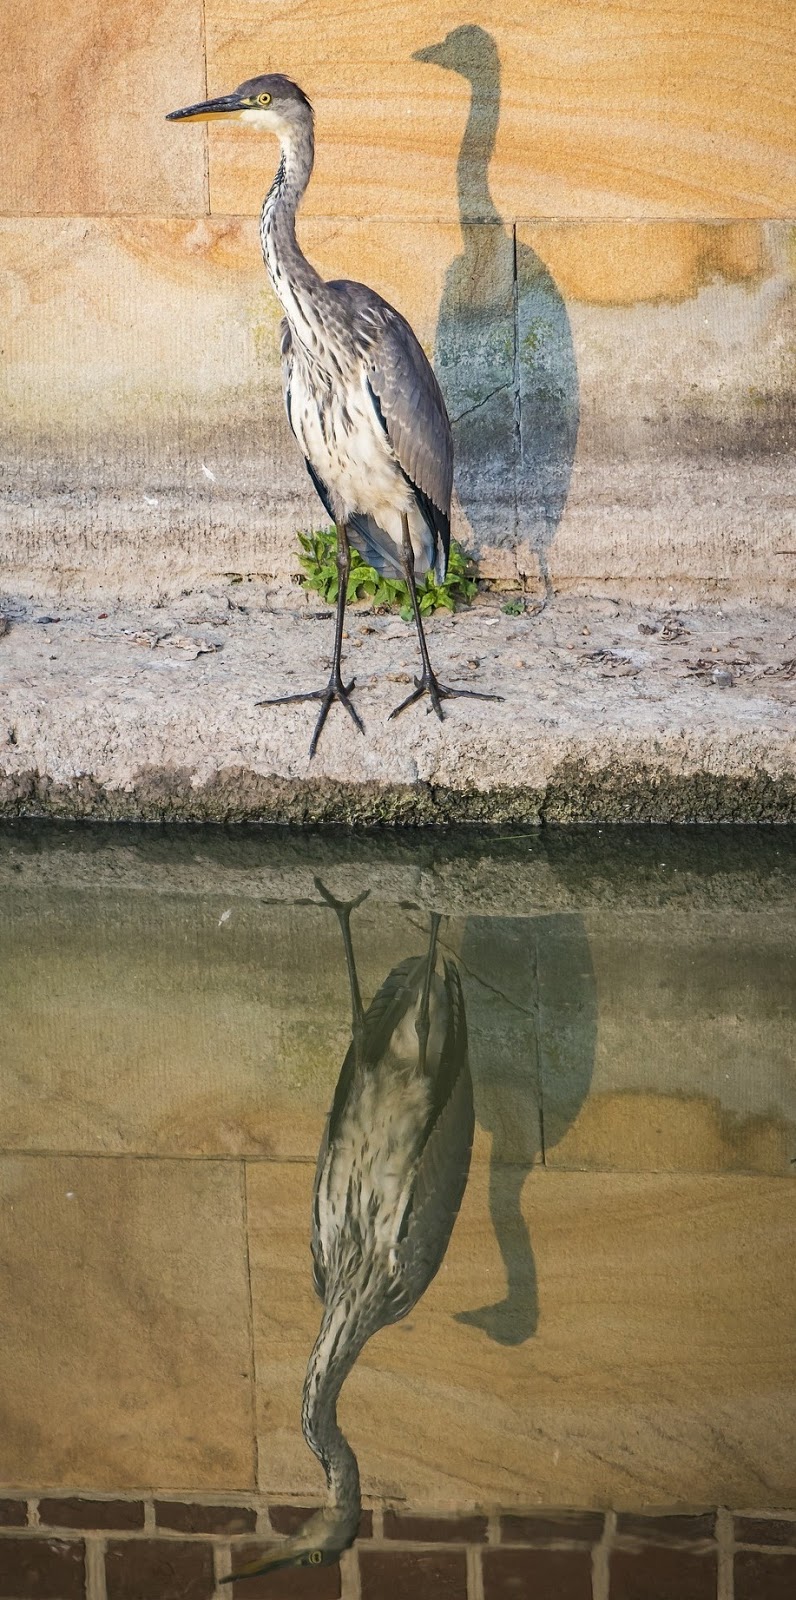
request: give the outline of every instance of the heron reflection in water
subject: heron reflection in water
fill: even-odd
[[[351,914],[368,895],[340,903],[315,879],[316,889],[339,918],[351,993],[352,1041],[344,1060],[318,1158],[313,1197],[311,1242],[315,1288],[324,1305],[320,1330],[309,1360],[303,1395],[302,1431],[326,1475],[328,1500],[296,1536],[232,1575],[233,1579],[289,1566],[330,1564],[354,1541],[360,1520],[361,1498],[357,1458],[338,1424],[336,1411],[340,1388],[368,1339],[379,1329],[407,1316],[442,1265],[468,1177],[474,1127],[473,1093],[468,1061],[466,1020],[459,972],[453,960],[444,959],[442,976],[437,971],[439,916],[433,914],[427,952],[394,966],[365,1012],[359,987],[350,924]]]

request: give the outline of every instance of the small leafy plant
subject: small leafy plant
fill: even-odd
[[[443,608],[453,613],[457,602],[469,605],[478,588],[468,558],[460,546],[452,541],[447,572],[443,583],[438,583],[433,572],[426,573],[416,586],[422,616]],[[376,572],[352,545],[350,571],[347,589],[347,602],[366,601],[376,610],[399,610],[404,621],[413,619],[408,587],[404,580],[385,577]],[[305,575],[301,580],[303,588],[316,592],[330,604],[336,603],[338,593],[337,549],[335,529],[330,528],[297,535],[302,552],[298,558]]]

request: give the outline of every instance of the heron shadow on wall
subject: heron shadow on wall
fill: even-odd
[[[454,28],[441,43],[416,51],[414,59],[460,73],[471,85],[471,104],[457,163],[457,187],[463,250],[448,269],[437,322],[434,365],[453,424],[457,491],[477,548],[528,546],[536,558],[546,597],[553,593],[548,558],[567,498],[577,437],[579,414],[578,378],[571,329],[564,301],[550,272],[535,250],[516,239],[514,226],[504,224],[489,190],[489,166],[496,140],[500,109],[500,62],[494,38],[478,25]]]
[[[580,914],[570,913],[518,918],[468,918],[458,951],[471,1025],[471,1064],[477,1125],[492,1134],[489,1174],[489,1212],[505,1274],[505,1294],[501,1300],[457,1313],[457,1320],[480,1328],[494,1342],[516,1347],[537,1333],[540,1308],[536,1266],[530,1230],[521,1205],[524,1186],[532,1168],[549,1154],[575,1120],[589,1093],[593,1074],[597,1027],[596,984],[588,937]]]

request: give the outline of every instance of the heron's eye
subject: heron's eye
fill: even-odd
[[[309,1554],[308,1559],[309,1563],[314,1565],[322,1563],[322,1552],[319,1550],[315,1550]]]
[[[271,101],[271,94],[264,92],[257,95],[257,103],[261,106],[267,106]]]

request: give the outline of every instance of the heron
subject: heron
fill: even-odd
[[[443,720],[442,700],[457,697],[496,700],[502,697],[441,683],[432,670],[420,612],[415,578],[432,570],[443,581],[449,553],[453,458],[451,427],[439,385],[420,343],[406,319],[375,291],[355,281],[325,281],[302,253],[296,234],[296,215],[314,165],[314,119],[312,106],[302,89],[283,74],[265,74],[245,81],[232,93],[168,113],[168,121],[235,119],[279,138],[280,162],[260,214],[260,244],[271,285],[285,313],[281,328],[282,385],[287,417],[316,490],[335,527],[338,586],[333,661],[329,682],[322,688],[258,701],[258,706],[321,701],[309,751],[314,755],[331,706],[339,701],[361,733],[365,729],[350,696],[356,681],[344,682],[341,657],[352,543],[380,574],[406,580],[419,642],[422,669],[413,691],[389,714],[392,719],[427,694],[436,715]]]
[[[310,1357],[303,1390],[302,1429],[306,1442],[322,1464],[327,1482],[327,1503],[295,1536],[231,1575],[228,1581],[285,1567],[333,1563],[354,1540],[362,1512],[357,1457],[338,1424],[336,1410],[342,1384],[369,1338],[380,1328],[403,1319],[420,1299],[442,1263],[467,1183],[474,1128],[473,1092],[468,1060],[466,1019],[459,972],[453,960],[444,959],[442,975],[436,971],[440,915],[432,915],[427,952],[393,967],[365,1012],[358,979],[349,918],[370,891],[349,902],[338,901],[317,878],[317,891],[337,916],[343,939],[351,999],[351,1042],[342,1066],[318,1155],[312,1207],[311,1244],[314,1287],[323,1304],[320,1330]]]

